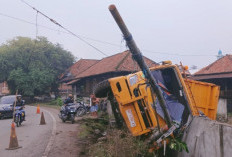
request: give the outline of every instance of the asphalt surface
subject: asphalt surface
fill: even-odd
[[[26,121],[24,121],[20,127],[16,127],[16,133],[19,145],[20,146],[22,146],[22,148],[14,150],[6,150],[6,148],[9,148],[11,125],[12,119],[8,119],[0,120],[0,157],[39,157],[43,156],[44,153],[50,140],[54,127],[53,126],[56,121],[54,123],[54,119],[49,112],[48,113],[46,109],[41,109],[41,113],[43,110],[45,118],[46,124],[47,125],[39,125],[41,116],[40,114],[36,114],[36,107],[28,106],[27,105],[25,109],[26,115]]]

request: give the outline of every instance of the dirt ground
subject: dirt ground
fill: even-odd
[[[52,147],[49,153],[48,157],[77,157],[79,156],[80,148],[78,144],[78,138],[77,140],[79,129],[79,124],[77,123],[71,124],[71,122],[69,122],[63,123],[58,116],[59,110],[51,108],[45,107],[43,108],[45,108],[51,112],[54,116],[56,120],[56,134],[54,142]]]

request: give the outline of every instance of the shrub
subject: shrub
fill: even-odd
[[[63,100],[60,98],[58,98],[54,100],[49,103],[49,105],[55,105],[62,106],[63,104]]]

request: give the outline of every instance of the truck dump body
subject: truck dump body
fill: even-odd
[[[218,101],[219,97],[220,87],[214,84],[203,82],[188,79],[184,79],[191,101],[191,106],[193,114],[194,115],[199,115],[199,111],[203,112],[206,116],[213,120],[217,119],[216,118]]]

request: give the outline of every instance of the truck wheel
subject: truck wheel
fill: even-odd
[[[114,96],[113,95],[111,91],[108,96],[108,101],[109,99],[112,109],[113,113],[115,118],[116,124],[118,128],[122,128],[124,121],[124,120],[120,112],[120,109],[119,109],[117,101],[116,101]]]
[[[111,92],[111,89],[110,84],[108,80],[105,80],[99,83],[95,86],[94,93],[96,97],[101,98],[107,97],[107,94],[110,90]]]

